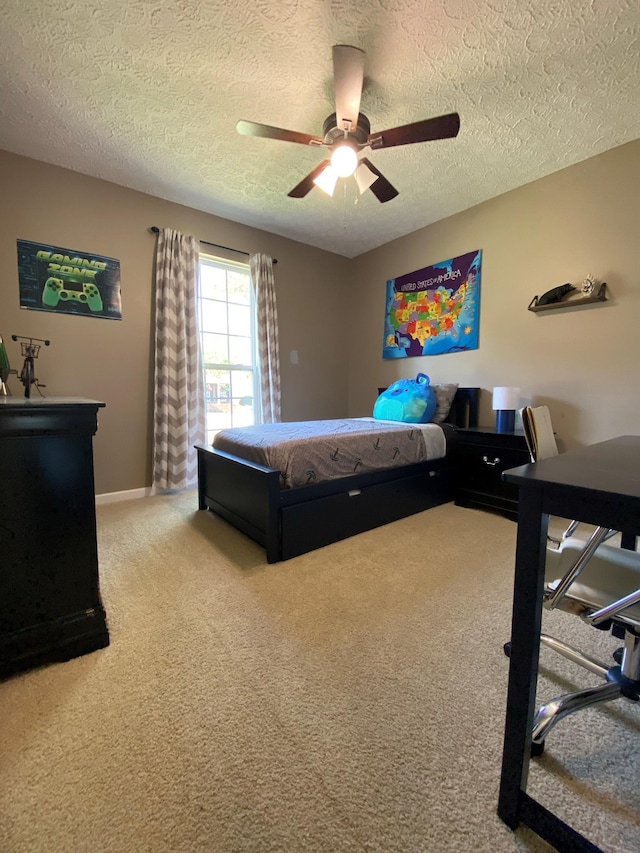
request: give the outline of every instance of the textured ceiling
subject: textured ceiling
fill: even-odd
[[[640,136],[640,3],[636,0],[358,0],[244,0],[2,0],[0,7],[0,148],[78,171],[351,257],[492,197]],[[453,111],[460,113],[461,130],[457,138],[366,153],[401,194],[383,205],[369,192],[358,198],[354,179],[341,181],[332,200],[316,188],[304,199],[288,199],[287,194],[324,156],[322,149],[237,135],[234,124],[241,118],[322,136],[322,122],[334,109],[332,97],[332,44],[353,44],[366,50],[365,83],[361,106],[375,131]]]

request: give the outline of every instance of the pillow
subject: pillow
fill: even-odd
[[[441,423],[445,421],[450,411],[454,397],[458,388],[458,383],[454,384],[439,384],[431,386],[435,393],[436,399],[436,410],[431,420],[435,423]]]
[[[374,405],[373,417],[377,419],[391,420],[409,423],[427,423],[432,420],[435,413],[437,404],[435,392],[430,385],[430,380],[427,375],[419,373],[415,379],[400,379],[393,383],[379,395]]]

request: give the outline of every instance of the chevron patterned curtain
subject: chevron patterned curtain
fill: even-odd
[[[272,258],[260,253],[250,256],[250,265],[251,279],[256,298],[258,338],[258,353],[260,378],[262,419],[264,423],[281,422],[281,393],[277,310]]]
[[[184,235],[171,229],[160,229],[157,245],[156,264],[156,303],[153,483],[154,489],[183,489],[197,482],[197,460],[194,445],[206,443],[204,378],[198,326],[199,244],[195,237]]]

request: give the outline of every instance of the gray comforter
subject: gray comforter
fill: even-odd
[[[393,468],[444,457],[446,453],[446,439],[442,428],[435,424],[407,424],[370,418],[355,418],[256,425],[251,427],[233,428],[219,431],[212,442],[215,448],[279,471],[283,488],[290,488],[382,469]]]

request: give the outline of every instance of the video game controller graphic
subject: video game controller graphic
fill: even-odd
[[[49,307],[56,307],[60,301],[75,301],[87,305],[92,312],[102,311],[103,307],[102,299],[96,285],[89,283],[84,283],[82,291],[73,291],[65,289],[63,280],[55,277],[49,277],[45,283],[42,296],[42,300],[43,304]]]

